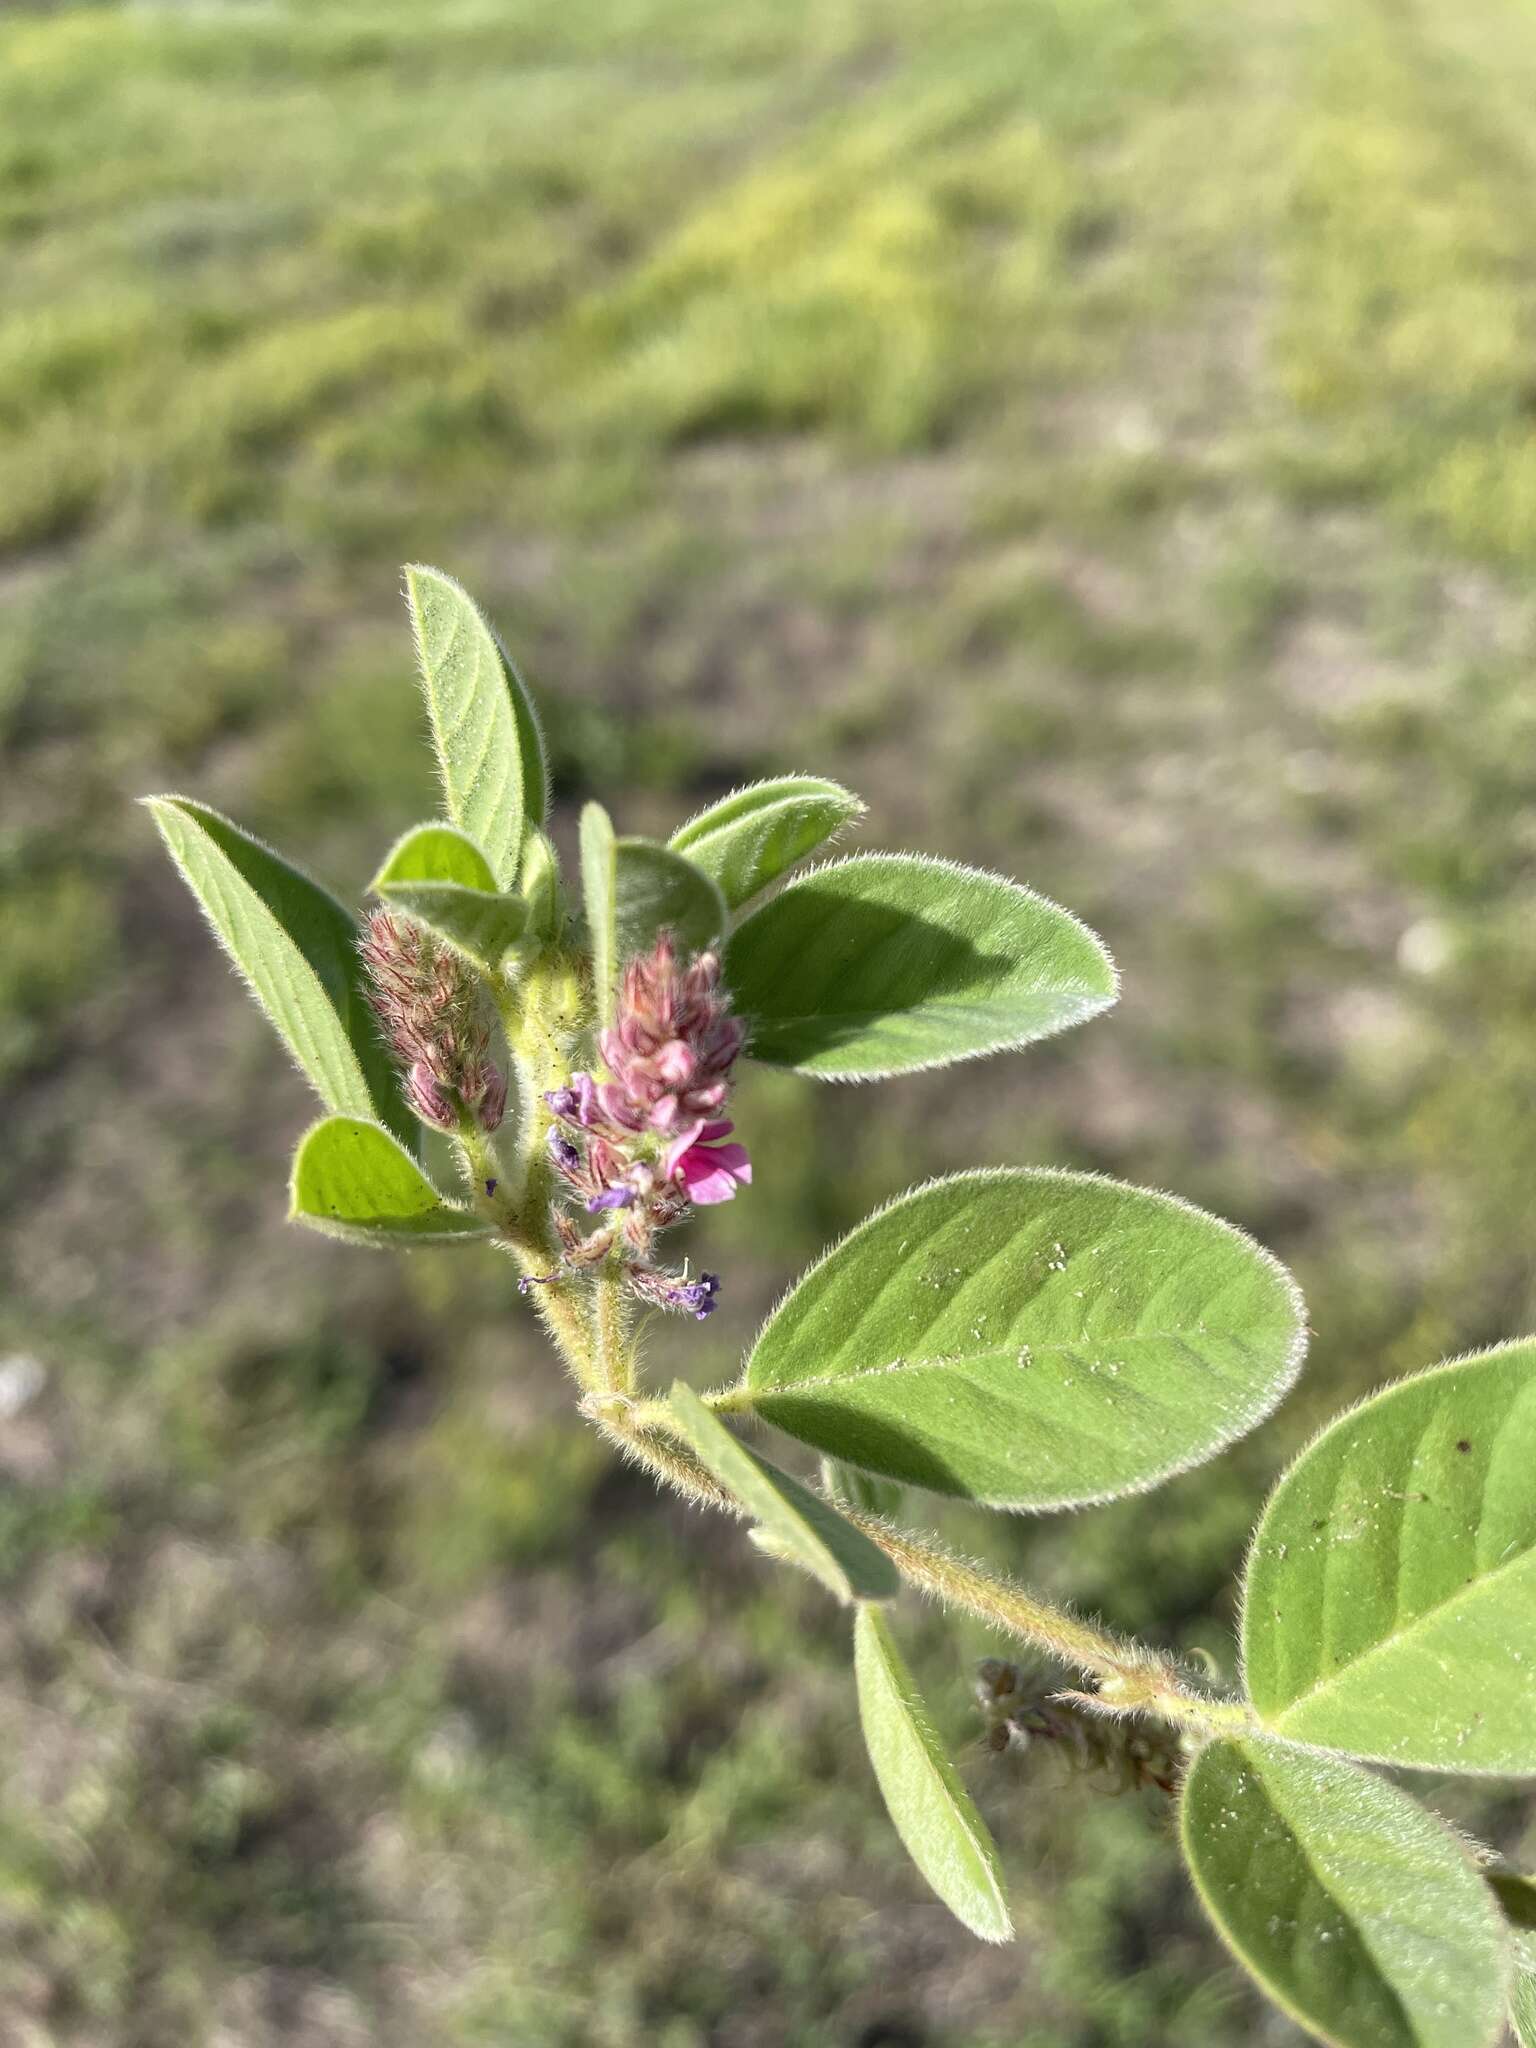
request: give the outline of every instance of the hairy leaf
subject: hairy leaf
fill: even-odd
[[[527,909],[527,926],[533,937],[551,940],[557,936],[560,919],[560,875],[558,858],[552,842],[544,831],[534,828],[527,836],[520,875],[520,890]]]
[[[532,701],[497,638],[467,593],[450,576],[417,564],[405,570],[406,593],[420,661],[424,693],[449,816],[487,855],[497,887],[510,890],[517,878],[525,824],[542,824],[547,808],[547,782],[542,734]]]
[[[1192,1765],[1183,1792],[1181,1826],[1184,1854],[1203,1902],[1234,1955],[1278,2004],[1320,2039],[1347,2048],[1488,2048],[1501,2028],[1509,1948],[1490,1895],[1458,1840],[1403,1792],[1348,1761],[1255,1738],[1212,1742]]]
[[[1509,2021],[1519,2048],[1536,2048],[1536,1878],[1503,1871],[1490,1873],[1488,1880],[1510,1932],[1516,1969],[1510,1993]]]
[[[1517,1946],[1517,1968],[1510,1995],[1509,2016],[1511,2028],[1519,2048],[1536,2048],[1536,1942],[1526,1938]]]
[[[386,904],[415,918],[489,974],[497,973],[506,954],[522,934],[528,911],[523,896],[497,892],[488,862],[474,843],[451,826],[428,825],[416,828],[398,842],[370,886]]]
[[[910,1857],[934,1891],[970,1931],[989,1942],[1010,1941],[1012,1932],[995,1845],[941,1743],[885,1619],[878,1609],[860,1606],[855,1618],[855,1667],[861,1719],[866,1744],[889,1814]]]
[[[396,842],[369,887],[375,892],[390,884],[413,883],[450,883],[478,891],[494,894],[497,884],[487,859],[476,844],[457,828],[439,823],[430,823],[412,828]]]
[[[1290,1738],[1395,1764],[1449,1771],[1536,1772],[1536,1340],[1525,1340],[1444,1365],[1388,1388],[1336,1420],[1299,1457],[1277,1486],[1260,1523],[1248,1567],[1242,1624],[1249,1696],[1268,1727]]]
[[[915,855],[859,855],[806,873],[742,922],[730,939],[725,969],[738,1009],[749,1024],[752,1057],[828,1080],[874,1079],[1022,1046],[1092,1017],[1116,1000],[1115,968],[1100,941],[1070,914],[1015,883],[980,871]]]
[[[685,823],[670,839],[670,848],[686,856],[718,884],[728,909],[735,910],[865,812],[859,798],[832,781],[812,776],[783,776],[735,791]]]
[[[840,1600],[882,1600],[892,1597],[900,1587],[895,1568],[881,1551],[827,1502],[737,1440],[688,1385],[678,1381],[671,1391],[671,1411],[699,1459],[755,1516],[779,1553],[806,1569]]]
[[[392,1248],[469,1242],[487,1237],[487,1227],[469,1211],[443,1198],[400,1144],[378,1124],[352,1117],[332,1117],[315,1124],[303,1137],[295,1156],[291,1182],[291,1219],[351,1242]]]
[[[890,1477],[1002,1507],[1055,1508],[1145,1488],[1217,1451],[1266,1415],[1294,1376],[1303,1348],[1302,1307],[1293,1283],[1274,1259],[1233,1227],[1172,1198],[1077,1173],[1000,1168],[961,1175],[916,1189],[872,1216],[814,1265],[770,1316],[751,1353],[742,1387],[723,1397],[723,1406],[746,1406],[827,1454]]]
[[[604,1026],[612,1022],[618,970],[618,944],[616,924],[616,840],[608,813],[596,802],[588,802],[580,813],[579,850],[585,916],[599,1020]]]
[[[386,883],[377,890],[384,902],[414,918],[488,974],[500,973],[507,954],[523,933],[527,909],[521,897],[503,893],[489,894],[448,882]]]
[[[619,963],[650,948],[662,928],[670,928],[683,951],[700,951],[722,936],[726,921],[725,905],[716,885],[686,858],[650,841],[625,837],[616,843],[616,926]]]
[[[684,952],[701,950],[723,933],[727,914],[718,887],[683,856],[644,838],[615,838],[608,816],[597,804],[587,804],[581,816],[581,852],[583,888],[601,1021],[610,1021],[619,971],[627,960],[651,947],[662,928],[670,929]]]
[[[165,796],[145,800],[164,842],[230,958],[328,1109],[381,1121],[412,1145],[417,1128],[403,1101],[398,1079],[382,1045],[366,1000],[354,918],[330,894],[259,841],[210,808],[181,797]]]

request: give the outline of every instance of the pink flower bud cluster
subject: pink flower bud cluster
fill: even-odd
[[[416,1116],[444,1131],[458,1129],[461,1107],[472,1112],[486,1132],[497,1128],[505,1114],[507,1081],[489,1057],[490,1029],[484,999],[470,969],[455,953],[418,925],[378,908],[369,914],[360,947],[370,986],[367,995],[386,1042],[404,1071],[406,1096]]]
[[[720,959],[712,952],[701,953],[685,970],[678,967],[671,934],[662,932],[651,952],[633,958],[624,969],[615,1024],[599,1035],[599,1049],[612,1079],[597,1086],[597,1100],[605,1118],[626,1134],[650,1130],[673,1139],[690,1125],[697,1131],[724,1104],[744,1033],[720,987]]]
[[[598,1042],[608,1079],[581,1073],[545,1098],[557,1121],[549,1137],[551,1159],[569,1194],[594,1215],[612,1212],[610,1222],[591,1239],[575,1240],[571,1225],[561,1219],[568,1264],[587,1264],[622,1242],[630,1285],[643,1300],[703,1317],[712,1309],[719,1281],[691,1282],[649,1266],[647,1255],[656,1232],[683,1217],[691,1204],[724,1202],[753,1177],[745,1147],[725,1142],[734,1127],[721,1116],[745,1033],[721,987],[719,958],[709,951],[681,966],[670,933],[663,932],[651,950],[625,965],[614,1024],[600,1033]]]

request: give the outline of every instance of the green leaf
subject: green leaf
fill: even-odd
[[[585,916],[599,1023],[606,1026],[613,1020],[618,961],[615,898],[616,841],[609,816],[600,804],[589,801],[582,810],[579,829],[579,852]]]
[[[500,973],[507,955],[521,937],[525,925],[526,906],[520,897],[507,894],[490,895],[449,882],[385,884],[377,891],[387,904],[405,912],[492,976]]]
[[[730,937],[725,975],[748,1029],[752,1057],[828,1080],[875,1079],[1022,1046],[1084,1021],[1113,1004],[1117,986],[1113,963],[1099,940],[1069,913],[1013,882],[973,869],[914,855],[858,855],[794,878],[778,896],[747,917]]]
[[[1517,1969],[1510,1997],[1509,2020],[1519,2048],[1536,2048],[1536,1942],[1519,1944],[1517,1956]]]
[[[1444,1365],[1385,1389],[1335,1421],[1304,1451],[1280,1481],[1259,1524],[1247,1570],[1243,1623],[1244,1661],[1250,1698],[1266,1725],[1289,1738],[1397,1765],[1457,1772],[1536,1772],[1536,1340],[1524,1340]]]
[[[1347,2048],[1486,2048],[1499,2034],[1508,1972],[1508,1945],[1490,1895],[1458,1840],[1403,1792],[1350,1762],[1256,1738],[1215,1741],[1198,1755],[1186,1779],[1180,1820],[1184,1852],[1200,1897],[1232,1952],[1271,1998],[1319,2039]]]
[[[497,887],[510,890],[517,878],[525,823],[542,824],[547,810],[547,781],[542,733],[531,699],[494,633],[462,586],[438,570],[414,564],[405,570],[406,593],[421,666],[423,686],[449,816],[487,855]]]
[[[522,933],[528,912],[522,896],[498,893],[488,862],[475,844],[453,827],[433,824],[415,828],[398,842],[370,886],[387,904],[412,916],[492,975],[499,972],[503,958]]]
[[[626,837],[616,841],[616,934],[619,965],[651,947],[662,928],[671,929],[682,950],[701,951],[724,934],[727,916],[724,901],[716,885],[687,859],[650,840]]]
[[[771,1539],[777,1552],[806,1569],[840,1600],[884,1600],[900,1589],[894,1566],[875,1545],[825,1501],[738,1441],[686,1383],[677,1382],[671,1391],[671,1411],[686,1438],[709,1471],[740,1499]]]
[[[351,1242],[394,1248],[484,1240],[487,1227],[468,1210],[445,1201],[394,1137],[376,1123],[349,1117],[332,1117],[315,1124],[302,1139],[295,1156],[291,1185],[291,1219]]]
[[[881,1611],[860,1606],[855,1618],[855,1668],[861,1719],[866,1745],[891,1819],[914,1864],[952,1913],[973,1933],[987,1942],[1006,1942],[1013,1937],[995,1844],[943,1747]]]
[[[405,1107],[396,1073],[380,1041],[366,998],[355,921],[337,900],[268,847],[208,807],[174,795],[145,799],[165,844],[232,961],[326,1106],[341,1114],[377,1119],[413,1145],[417,1126]]]
[[[684,824],[667,842],[716,882],[729,909],[735,910],[865,812],[862,801],[833,781],[811,776],[783,776],[735,791]]]
[[[479,847],[465,834],[448,825],[431,823],[412,828],[397,841],[369,887],[375,892],[388,885],[413,882],[450,883],[480,892],[495,893],[497,885],[489,863]]]
[[[899,1512],[903,1499],[903,1489],[895,1483],[832,1458],[823,1458],[821,1462],[822,1485],[826,1493],[835,1503],[876,1515],[890,1517]]]
[[[829,1455],[896,1479],[1008,1508],[1061,1507],[1144,1489],[1217,1451],[1267,1415],[1296,1373],[1304,1346],[1302,1302],[1284,1268],[1237,1229],[1173,1198],[1078,1173],[996,1168],[929,1183],[876,1212],[810,1269],[769,1317],[749,1358],[744,1382],[721,1405],[744,1406]]]
[[[651,947],[663,926],[672,930],[683,950],[701,950],[724,931],[726,916],[724,902],[715,884],[683,857],[651,841],[637,838],[616,839],[606,813],[596,804],[585,806],[581,822],[581,858],[584,898],[601,1022],[610,1022],[619,972],[624,962]]]
[[[1510,1932],[1516,1971],[1510,1993],[1509,2020],[1519,2048],[1536,2048],[1536,1880],[1517,1872],[1488,1872],[1488,1880]]]
[[[528,931],[536,938],[548,940],[557,938],[561,919],[560,869],[555,847],[545,832],[535,828],[527,834],[520,877],[520,891],[526,906]]]

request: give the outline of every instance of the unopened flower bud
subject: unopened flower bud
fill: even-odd
[[[503,1121],[507,1102],[507,1083],[503,1074],[493,1065],[487,1063],[485,1069],[487,1078],[477,1109],[477,1116],[483,1130],[489,1133],[495,1131]]]
[[[412,1064],[406,1079],[405,1092],[411,1107],[417,1116],[432,1126],[447,1131],[458,1129],[458,1111],[426,1061],[418,1060]]]

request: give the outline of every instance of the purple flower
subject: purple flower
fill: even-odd
[[[581,1166],[581,1155],[578,1147],[559,1130],[551,1126],[547,1138],[547,1146],[553,1162],[562,1171],[569,1174],[578,1172]]]
[[[691,1311],[697,1320],[703,1320],[714,1310],[720,1287],[719,1277],[711,1273],[702,1273],[697,1281],[685,1283],[678,1289],[679,1306]]]
[[[591,1076],[585,1073],[577,1073],[569,1085],[546,1093],[545,1100],[554,1116],[583,1128],[591,1128],[597,1117],[597,1090]]]
[[[649,1266],[636,1264],[626,1267],[626,1278],[631,1289],[640,1299],[656,1307],[692,1315],[695,1320],[704,1320],[714,1309],[720,1286],[718,1275],[703,1273],[694,1281]]]

